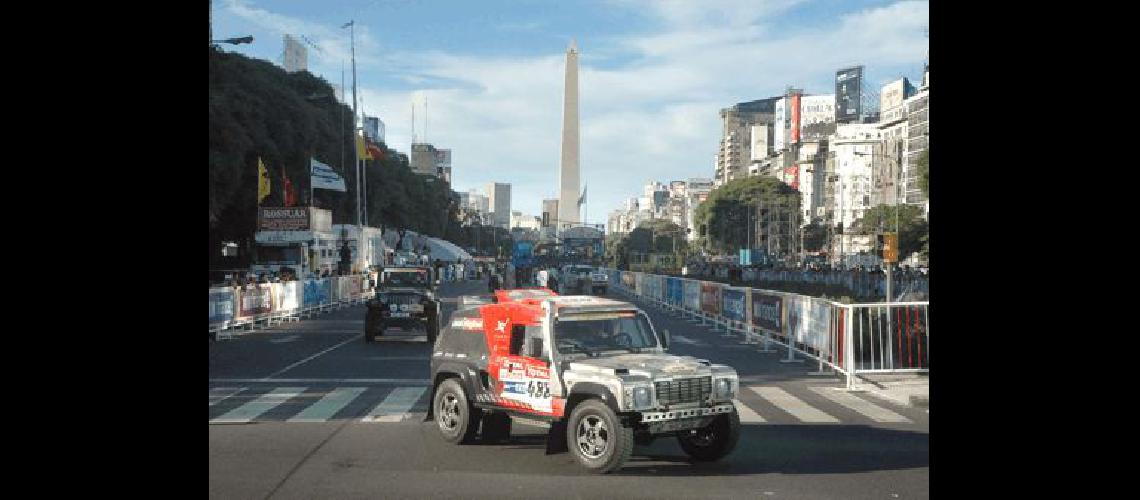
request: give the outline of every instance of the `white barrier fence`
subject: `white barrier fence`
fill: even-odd
[[[375,293],[368,288],[368,276],[354,275],[275,283],[258,284],[230,287],[210,287],[210,312],[209,327],[211,339],[231,338],[236,333],[274,325],[286,321],[294,321],[341,308],[363,303]],[[370,276],[375,283],[376,275]]]
[[[929,351],[928,302],[902,302],[859,304],[843,304],[819,298],[784,292],[731,286],[713,282],[607,269],[612,289],[632,295],[690,321],[712,326],[712,330],[724,336],[742,335],[744,344],[759,345],[759,352],[772,352],[770,344],[777,344],[787,349],[787,358],[780,361],[793,363],[805,361],[794,356],[798,353],[819,363],[817,374],[838,373],[845,375],[848,387],[852,386],[852,377],[860,373],[929,372]]]

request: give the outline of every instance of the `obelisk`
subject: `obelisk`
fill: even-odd
[[[579,110],[578,87],[578,50],[575,43],[572,39],[566,53],[564,99],[560,169],[559,174],[559,196],[557,230],[559,234],[569,224],[574,227],[579,224],[579,207],[578,200],[580,192],[579,147]]]

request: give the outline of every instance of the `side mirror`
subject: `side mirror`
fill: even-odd
[[[668,349],[671,342],[671,332],[667,329],[662,329],[663,337],[663,348]]]

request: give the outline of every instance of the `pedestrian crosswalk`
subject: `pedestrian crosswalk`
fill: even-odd
[[[426,415],[431,391],[426,385],[402,386],[391,384],[371,384],[344,386],[305,387],[296,385],[275,388],[266,383],[241,386],[210,387],[210,424],[235,424],[278,421],[291,422],[322,422],[352,420],[360,422],[385,424],[419,422]],[[919,413],[837,387],[792,385],[744,385],[734,401],[742,425],[832,424],[839,425],[912,424]]]

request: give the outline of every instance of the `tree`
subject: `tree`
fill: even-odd
[[[929,198],[929,150],[924,150],[919,156],[916,163],[916,169],[919,179],[919,187],[926,198]]]
[[[250,249],[256,224],[256,166],[259,157],[267,165],[273,189],[263,205],[281,204],[281,177],[283,169],[301,194],[309,192],[309,158],[315,158],[329,165],[345,179],[347,192],[315,190],[315,206],[332,210],[333,224],[356,223],[356,170],[353,166],[352,110],[336,100],[331,84],[307,72],[288,73],[271,62],[210,49],[209,113],[209,227],[211,264],[215,262],[224,241],[238,241],[240,248]],[[407,229],[444,239],[458,235],[458,204],[448,185],[432,177],[412,173],[405,158],[381,143],[382,156],[365,162],[365,187],[369,207],[367,225]]]
[[[803,247],[806,252],[819,252],[824,246],[827,239],[827,227],[813,222],[803,227]]]
[[[704,246],[715,251],[733,252],[761,239],[752,231],[757,217],[786,224],[800,212],[800,192],[772,176],[755,176],[731,181],[712,191],[706,201],[698,206],[694,215],[694,222]]]
[[[928,223],[923,217],[923,208],[912,205],[898,205],[899,260],[904,260],[910,255],[921,250],[928,232]],[[870,234],[885,231],[893,232],[895,228],[896,207],[891,205],[880,205],[866,210],[862,218],[857,221],[854,228],[865,234]]]

